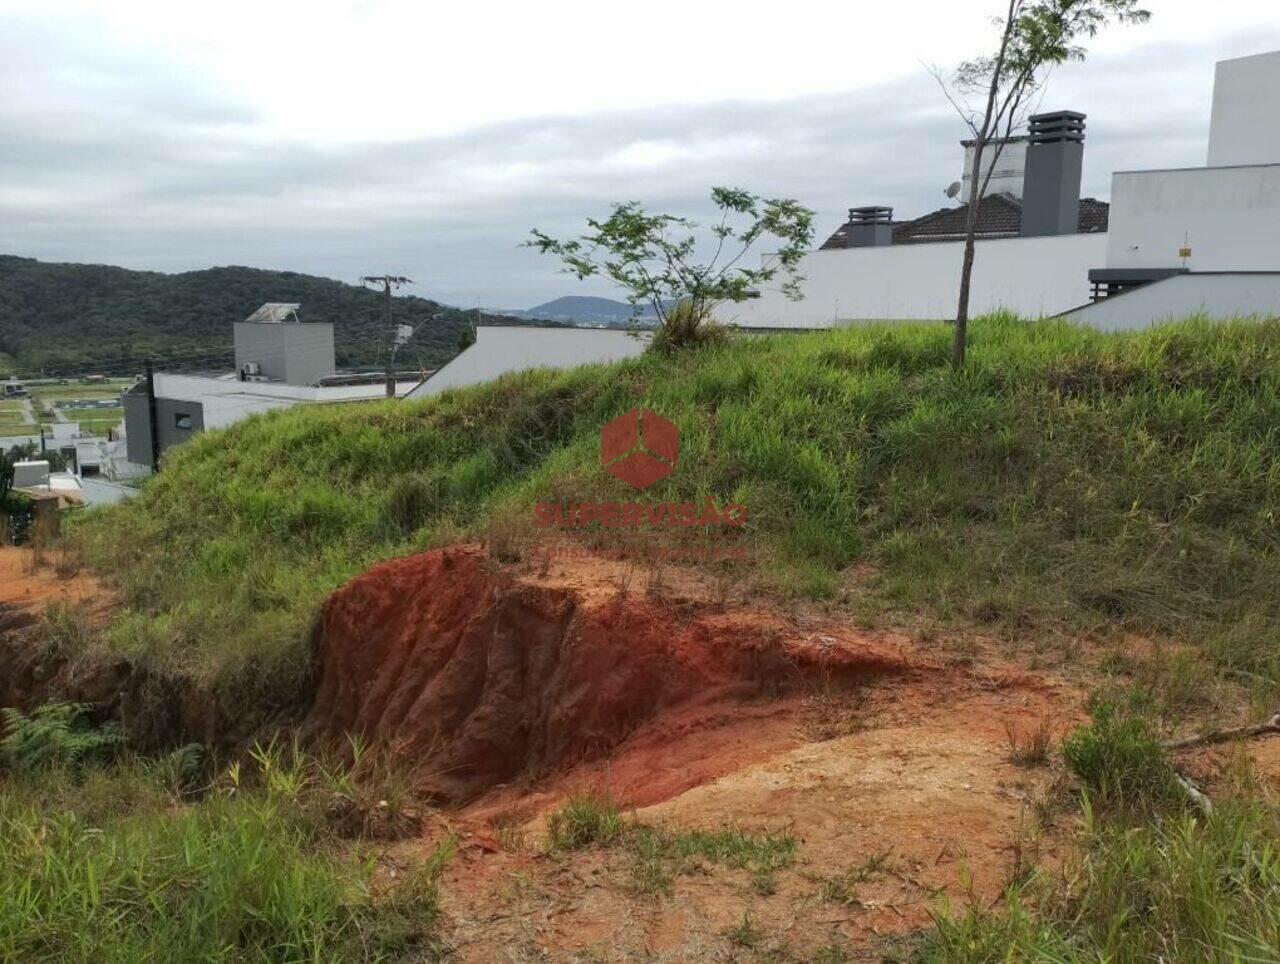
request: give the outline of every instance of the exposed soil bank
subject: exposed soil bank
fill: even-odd
[[[225,711],[213,695],[189,679],[157,673],[140,666],[127,657],[96,650],[82,642],[54,639],[43,624],[47,607],[62,607],[63,631],[85,636],[105,626],[114,607],[111,595],[89,572],[59,574],[53,565],[33,567],[29,550],[0,546],[0,707],[13,707],[26,711],[48,701],[69,701],[90,705],[96,718],[121,722],[135,747],[154,751],[193,741],[217,748],[236,748],[253,738],[275,716],[298,718],[300,707],[257,707],[253,713]]]
[[[621,591],[590,593],[501,570],[477,549],[465,547],[430,552],[377,565],[335,592],[325,604],[317,637],[319,689],[307,726],[310,734],[337,739],[350,732],[391,745],[418,767],[424,789],[451,803],[466,802],[499,785],[530,782],[584,762],[603,758],[628,739],[646,740],[651,747],[769,715],[770,708],[819,687],[846,689],[877,677],[905,674],[918,667],[893,645],[840,633],[804,634],[774,614],[675,603]]]

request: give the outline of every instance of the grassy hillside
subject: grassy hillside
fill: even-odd
[[[968,368],[950,370],[945,326],[908,326],[753,339],[670,358],[652,357],[560,374],[532,373],[421,403],[296,409],[255,418],[188,443],[135,501],[84,517],[75,532],[89,561],[120,583],[126,608],[99,645],[213,687],[227,704],[245,707],[301,694],[309,626],[324,593],[373,560],[432,544],[483,534],[504,554],[531,537],[531,503],[635,498],[597,464],[601,423],[641,403],[678,423],[684,442],[676,472],[641,495],[643,500],[742,502],[751,513],[734,585],[816,598],[859,619],[937,619],[962,639],[971,628],[1076,660],[1097,659],[1091,721],[1042,754],[1063,760],[1058,780],[1023,813],[1002,904],[939,909],[936,927],[914,936],[910,959],[939,962],[1273,960],[1280,936],[1280,810],[1240,751],[1206,813],[1182,788],[1162,738],[1213,717],[1215,693],[1252,696],[1254,711],[1273,709],[1279,692],[1280,324],[1179,325],[1124,337],[997,317],[976,323]],[[369,863],[334,839],[328,800],[360,783],[260,754],[259,787],[244,794],[236,765],[194,801],[155,784],[175,769],[163,758],[71,774],[0,775],[0,892],[10,896],[0,932],[32,959],[160,957],[174,947],[224,946],[227,956],[364,958],[407,951],[431,959],[439,857],[428,857],[388,894],[373,885]],[[548,827],[586,826],[588,844],[639,847],[648,838],[615,811],[569,802]],[[754,960],[780,960],[746,918],[725,939]],[[1070,814],[1066,853],[1037,867],[1038,838]],[[1133,634],[1149,634],[1168,658],[1147,660]],[[397,797],[377,784],[362,791],[368,802]]]
[[[307,630],[323,594],[376,559],[486,531],[524,531],[536,500],[630,499],[634,492],[598,467],[599,431],[604,421],[641,403],[678,423],[684,443],[677,472],[644,492],[644,499],[746,504],[750,556],[734,579],[784,593],[823,598],[869,616],[901,610],[1008,631],[1139,632],[1198,642],[1232,678],[1253,685],[1259,701],[1274,695],[1280,663],[1273,641],[1280,626],[1280,536],[1280,324],[1179,325],[1135,335],[1106,335],[1061,324],[985,319],[975,325],[970,365],[959,373],[947,366],[949,330],[937,324],[742,339],[722,348],[560,373],[531,373],[421,403],[302,408],[256,417],[177,449],[140,498],[88,518],[79,532],[90,561],[121,584],[127,604],[109,643],[136,656],[226,686],[244,700],[302,678]]]
[[[304,274],[232,266],[175,274],[129,270],[105,265],[61,264],[0,255],[0,367],[26,372],[59,371],[91,363],[109,370],[116,359],[217,351],[231,348],[231,323],[244,318],[266,301],[299,302],[304,321],[333,322],[339,366],[378,364],[386,342],[383,295],[371,289]],[[410,346],[399,356],[405,367],[436,366],[456,354],[461,333],[475,321],[474,314],[413,296],[395,299],[396,321],[422,324]]]

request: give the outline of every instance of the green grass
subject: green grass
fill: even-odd
[[[1091,723],[1075,730],[1063,743],[1062,752],[1068,766],[1094,801],[1103,806],[1125,809],[1140,808],[1158,808],[1184,799],[1171,761],[1152,722],[1143,711],[1148,701],[1140,691],[1120,698],[1109,695],[1095,695],[1091,708]]]
[[[0,776],[0,962],[279,961],[434,959],[438,872],[448,849],[408,868],[391,891],[375,886],[373,862],[359,844],[339,839],[325,821],[340,781],[325,776],[312,764],[275,751],[262,751],[249,766],[226,770],[197,798],[175,792],[167,763],[127,757],[111,765],[70,769],[62,765]]]
[[[736,340],[730,345],[560,373],[532,372],[424,402],[302,407],[257,417],[176,448],[140,498],[88,517],[78,533],[90,562],[120,584],[126,606],[106,641],[110,648],[220,687],[240,704],[287,701],[305,684],[307,631],[323,595],[375,560],[502,527],[524,525],[536,500],[631,499],[635,492],[598,467],[599,430],[604,421],[641,403],[677,422],[683,439],[678,471],[644,492],[644,499],[739,502],[749,507],[751,560],[739,578],[773,591],[836,598],[879,613],[920,612],[1012,631],[1137,632],[1197,642],[1226,674],[1273,694],[1280,657],[1271,642],[1280,625],[1277,512],[1280,507],[1280,323],[1179,324],[1131,335],[1107,335],[1061,323],[992,318],[974,323],[969,366],[958,372],[947,366],[949,329],[942,325],[902,325]],[[851,594],[842,573],[855,562],[869,573]]]
[[[551,815],[548,821],[548,836],[552,848],[558,850],[577,850],[593,845],[610,843],[625,830],[624,821],[618,807],[610,798],[589,793],[573,796]]]
[[[1208,819],[1183,810],[1134,824],[1088,814],[1081,853],[1060,870],[1038,872],[1026,883],[1010,890],[1003,906],[990,909],[979,906],[955,916],[940,914],[937,931],[922,949],[922,960],[960,964],[1013,961],[1080,962],[1272,962],[1280,960],[1280,810],[1253,797],[1220,802]]]
[[[776,872],[793,866],[799,841],[789,832],[751,832],[731,825],[713,830],[675,830],[626,819],[613,799],[594,793],[581,793],[570,797],[548,817],[548,841],[551,851],[571,851],[593,846],[620,846],[629,856],[631,889],[646,896],[670,896],[676,875],[692,873],[706,863],[750,872],[754,891],[765,896],[776,890]]]

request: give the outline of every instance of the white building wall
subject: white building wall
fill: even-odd
[[[1280,163],[1280,111],[1277,107],[1277,98],[1280,94],[1280,50],[1251,56],[1222,61],[1216,66],[1207,164],[1212,167]]]
[[[537,327],[533,326],[482,326],[476,329],[477,341],[437,371],[408,396],[421,399],[447,390],[484,383],[510,372],[539,368],[563,369],[590,363],[611,362],[633,357],[644,351],[648,340],[646,336],[634,336],[625,331],[605,329]]]
[[[1118,172],[1113,175],[1107,260],[1108,268],[1160,268],[1184,266],[1193,271],[1247,271],[1280,269],[1280,163],[1264,165],[1173,170]],[[1184,243],[1191,248],[1191,256],[1183,262],[1178,253]]]
[[[1239,318],[1280,318],[1280,274],[1225,274],[1176,275],[1088,305],[1068,315],[1069,320],[1108,331],[1130,330],[1191,316],[1203,316],[1212,320]]]
[[[934,320],[955,318],[963,249],[962,241],[811,252],[800,265],[805,297],[797,303],[787,300],[776,286],[755,300],[720,308],[720,319],[750,327],[806,328],[879,320]],[[1104,265],[1107,235],[1101,233],[980,241],[977,245],[971,293],[971,313],[976,315],[1004,308],[1028,318],[1057,314],[1088,302],[1090,293],[1087,271]]]

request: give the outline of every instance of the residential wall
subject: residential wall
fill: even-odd
[[[1280,94],[1280,50],[1257,55],[1221,61],[1216,66],[1207,164],[1212,167],[1280,163],[1280,118],[1277,114],[1277,98]]]
[[[878,320],[934,320],[955,318],[963,249],[963,242],[941,242],[873,248],[815,251],[804,257],[800,266],[805,297],[796,303],[786,299],[775,284],[758,299],[720,309],[721,319],[752,327],[811,328]],[[1101,233],[978,241],[971,294],[971,314],[980,314],[1003,308],[1029,318],[1055,314],[1088,302],[1090,294],[1087,271],[1104,265],[1107,235]]]
[[[576,328],[549,328],[530,326],[481,326],[476,331],[477,341],[436,372],[408,396],[417,398],[428,397],[446,390],[483,383],[510,372],[536,368],[564,369],[590,363],[616,361],[640,354],[646,347],[647,339],[616,330]]]
[[[1268,318],[1280,317],[1280,273],[1270,274],[1223,273],[1176,275],[1091,304],[1069,314],[1067,319],[1107,331],[1130,330],[1197,315],[1216,320],[1251,317]]]
[[[169,449],[186,441],[205,428],[204,406],[196,401],[156,397],[156,409],[161,457]],[[145,392],[127,392],[123,398],[125,417],[127,458],[129,462],[150,466],[154,465],[148,404]],[[178,415],[190,416],[191,428],[178,428]]]
[[[336,369],[333,326],[327,323],[275,323],[235,322],[234,327],[235,361],[237,371],[241,371],[248,362],[257,362],[264,376],[291,385],[312,385],[321,378],[334,374]]]
[[[1122,172],[1113,175],[1107,260],[1107,268],[1158,268],[1183,266],[1178,249],[1187,243],[1193,252],[1184,265],[1193,271],[1266,271],[1280,269],[1280,163],[1264,165]]]

